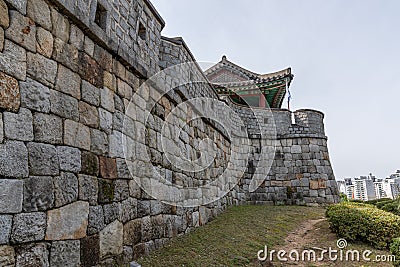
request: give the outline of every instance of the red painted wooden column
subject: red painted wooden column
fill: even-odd
[[[264,95],[262,93],[260,96],[259,103],[259,107],[261,108],[265,108],[266,106],[265,100],[266,102],[266,100]]]

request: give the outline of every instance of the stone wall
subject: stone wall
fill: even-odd
[[[209,221],[230,205],[244,203],[282,203],[301,204],[330,203],[337,200],[336,186],[329,160],[321,113],[308,110],[294,112],[296,124],[292,125],[290,111],[278,110],[272,112],[273,117],[255,119],[260,115],[230,102],[226,102],[246,123],[247,136],[239,136],[239,141],[232,141],[222,124],[206,118],[190,119],[200,106],[188,106],[184,108],[178,105],[197,97],[206,97],[222,103],[196,64],[184,69],[183,79],[198,81],[187,85],[177,78],[175,71],[167,72],[157,84],[176,89],[166,93],[145,81],[159,70],[195,59],[181,39],[161,38],[162,19],[147,0],[92,1],[42,0],[0,0],[0,266],[107,266],[126,263],[162,245],[169,240]],[[188,207],[166,204],[155,198],[137,184],[142,178],[150,178],[157,173],[173,186],[190,187],[201,186],[219,177],[224,171],[241,182],[237,185],[228,183],[232,190],[217,200],[200,206]],[[201,151],[198,146],[206,136],[217,146],[216,156],[207,169],[197,173],[177,168],[168,159],[182,156],[194,160],[208,151]],[[270,173],[259,189],[249,193],[249,184],[262,147],[270,145],[272,141],[278,146]],[[161,129],[169,115],[186,123],[181,132],[178,124],[169,125],[170,139],[166,139],[167,149],[162,147]],[[244,132],[232,111],[226,111],[220,106],[209,106],[222,116],[222,122]],[[270,131],[273,118],[277,127],[275,140],[264,140],[260,133]],[[241,163],[246,171],[245,176],[239,178],[240,171],[228,164],[231,159]],[[135,157],[128,159],[124,139],[130,140]],[[269,169],[262,165],[258,171],[266,175]],[[194,193],[188,198],[194,200],[202,197]],[[247,159],[248,150],[253,151],[253,157]],[[240,143],[240,148],[230,153]]]
[[[239,183],[233,191],[235,201],[241,204],[275,204],[318,205],[329,203],[334,203],[338,201],[338,191],[332,167],[330,161],[327,145],[327,138],[324,133],[323,113],[313,110],[298,110],[293,112],[283,109],[272,109],[270,113],[261,115],[257,114],[258,109],[250,109],[246,107],[239,107],[237,111],[246,122],[248,134],[252,144],[252,152],[248,161],[248,168]],[[264,171],[260,163],[260,153],[263,146],[267,143],[269,138],[275,147],[274,158],[270,169]],[[266,178],[256,190],[251,193],[249,186],[255,173],[259,169],[263,172],[268,174]],[[272,133],[267,131],[274,122],[276,131]],[[295,119],[292,124],[292,115]],[[265,139],[261,133],[264,133]]]

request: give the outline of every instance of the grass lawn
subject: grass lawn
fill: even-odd
[[[370,262],[359,263],[329,262],[289,264],[289,262],[283,263],[277,261],[261,263],[257,260],[257,252],[267,245],[269,249],[304,249],[316,247],[323,248],[331,247],[335,249],[337,237],[330,230],[327,222],[324,218],[325,209],[313,207],[295,206],[241,206],[232,207],[208,224],[196,229],[189,234],[177,238],[169,243],[163,248],[154,252],[138,261],[143,267],[172,266],[287,266],[291,265],[302,266],[393,266],[388,264]],[[369,249],[375,252],[371,257],[377,254],[389,254],[389,251],[378,251],[364,244],[349,244],[348,249],[355,249],[362,250]],[[309,224],[313,221],[319,221],[314,224]]]
[[[320,208],[316,208],[292,206],[240,206],[236,207],[232,207],[212,221],[206,225],[196,229],[189,234],[178,238],[174,240],[161,250],[155,251],[148,256],[139,260],[143,267],[150,266],[260,266],[257,259],[257,252],[266,245],[269,247],[283,245],[285,237],[299,225],[304,220],[324,217],[324,209]]]

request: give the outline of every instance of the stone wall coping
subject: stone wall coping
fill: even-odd
[[[294,111],[297,112],[312,112],[322,114],[320,115],[324,116],[324,113],[318,110],[312,109],[301,109]]]
[[[151,2],[150,0],[143,0],[144,2],[148,7],[158,21],[160,22],[161,26],[161,31],[165,26],[165,22],[164,20],[154,6]]]

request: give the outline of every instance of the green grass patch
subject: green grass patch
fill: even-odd
[[[266,244],[269,247],[276,247],[284,244],[284,238],[304,221],[310,219],[322,218],[325,210],[321,208],[298,206],[238,206],[229,208],[228,210],[206,225],[196,229],[189,234],[177,238],[168,243],[164,248],[153,252],[149,255],[137,261],[144,267],[151,266],[187,266],[260,266],[257,259],[257,251],[263,249]]]

